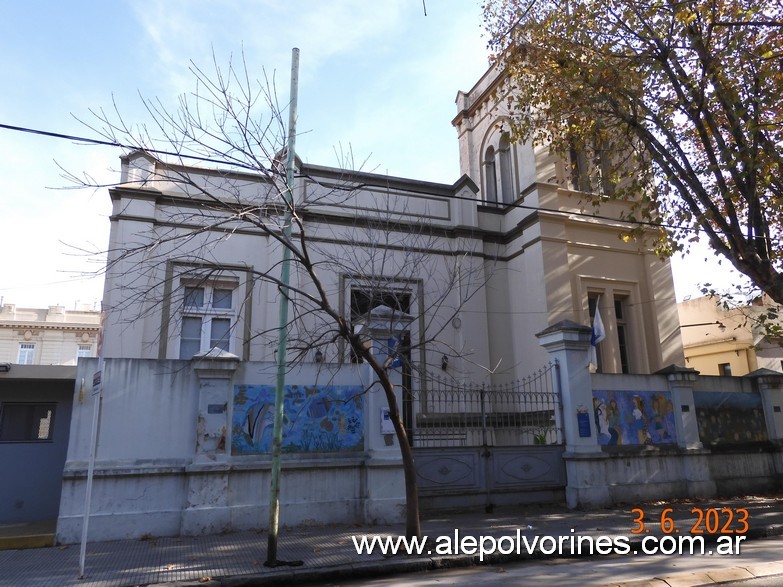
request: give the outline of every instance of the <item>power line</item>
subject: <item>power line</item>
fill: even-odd
[[[0,123],[0,129],[4,129],[53,138],[69,140],[93,145],[108,146],[132,150],[138,150],[150,153],[231,166],[249,170],[258,171],[258,167],[237,162],[228,162],[223,159],[218,159],[163,150],[146,148],[113,141],[102,140],[11,125]],[[530,206],[519,203],[504,204],[496,203],[497,207],[518,208],[569,216],[576,216],[635,225],[676,230],[688,230],[698,232],[703,232],[702,228],[673,225],[650,221],[621,219],[619,218],[577,211],[570,211]],[[453,199],[475,202],[475,198],[454,195],[449,197]],[[317,183],[312,177],[305,175],[309,179]]]
[[[70,140],[78,142],[96,145],[116,147],[131,150],[137,150],[160,155],[164,155],[225,165],[229,165],[250,170],[258,170],[257,167],[237,162],[235,163],[230,163],[224,160],[218,160],[203,156],[191,155],[170,151],[140,147],[136,145],[130,145],[114,141],[109,141],[76,136],[30,128],[16,126],[0,123],[0,128],[20,132],[54,138]]]

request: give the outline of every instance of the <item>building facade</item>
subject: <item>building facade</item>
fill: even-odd
[[[589,325],[598,307],[608,334],[599,347],[600,371],[610,373],[650,373],[683,360],[671,267],[656,256],[644,237],[619,239],[630,227],[619,220],[627,203],[605,199],[597,216],[583,212],[584,193],[575,189],[567,165],[545,147],[511,143],[503,128],[503,76],[491,69],[473,89],[457,96],[459,113],[453,122],[459,136],[462,178],[448,185],[299,163],[293,193],[301,223],[296,230],[306,239],[320,282],[317,286],[299,263],[291,278],[301,304],[300,318],[292,323],[293,339],[301,343],[301,361],[314,361],[316,356],[340,363],[351,359],[307,297],[322,287],[336,311],[350,321],[381,304],[411,316],[413,362],[423,369],[439,369],[445,357],[450,373],[458,380],[501,382],[521,378],[548,359],[533,334],[563,320]],[[262,175],[164,164],[138,151],[123,158],[121,186],[109,191],[114,205],[104,307],[108,310],[105,343],[106,357],[126,358],[183,359],[216,346],[245,360],[273,361],[278,315],[280,243],[268,226],[282,223],[278,184]]]
[[[52,306],[44,309],[19,307],[13,304],[5,304],[0,309],[0,363],[7,363],[23,365],[76,365],[78,357],[96,357],[98,333],[100,322],[100,312],[88,309],[66,310],[65,306]]]
[[[271,464],[269,445],[282,294],[289,298],[283,482],[282,523],[391,523],[404,518],[405,496],[400,449],[373,372],[342,341],[347,330],[384,357],[414,449],[432,451],[419,475],[454,496],[486,497],[482,483],[495,484],[503,500],[520,487],[528,500],[544,494],[530,490],[562,465],[563,438],[579,452],[598,450],[596,430],[589,431],[590,379],[585,335],[596,311],[602,315],[607,337],[598,347],[600,371],[606,374],[649,374],[684,360],[670,265],[656,257],[643,238],[622,240],[624,203],[605,200],[599,217],[582,212],[583,193],[568,182],[567,166],[542,147],[511,144],[502,129],[502,77],[491,71],[469,92],[458,95],[457,127],[463,175],[450,185],[296,162],[292,221],[281,204],[286,190],[278,174],[168,163],[140,151],[123,156],[120,182],[109,191],[113,206],[104,296],[102,403],[90,394],[75,402],[58,525],[58,540],[75,541],[81,526],[93,407],[101,406],[92,525],[102,540],[145,535],[192,534],[263,527]],[[540,390],[510,394],[508,390],[546,364],[536,380],[548,391],[553,403],[543,404]],[[290,279],[280,277],[287,222],[292,223]],[[435,402],[435,375],[456,391],[444,405]],[[80,362],[77,380],[89,379],[99,362]],[[508,423],[501,435],[478,433],[480,425]],[[563,494],[562,479],[544,489],[554,499]],[[482,406],[468,404],[462,391],[473,389]],[[486,463],[488,445],[495,449],[495,474]],[[554,467],[540,457],[543,449],[557,456]],[[483,447],[467,447],[468,439],[482,438]],[[453,420],[462,428],[451,434],[445,426]]]
[[[783,349],[778,342],[769,340],[758,326],[757,317],[771,308],[763,297],[745,306],[729,309],[721,308],[713,298],[701,297],[680,302],[678,307],[686,366],[695,369],[704,375],[743,376],[758,369],[783,372]]]

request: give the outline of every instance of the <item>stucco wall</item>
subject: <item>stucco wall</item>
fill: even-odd
[[[153,535],[199,534],[244,529],[263,529],[267,523],[271,460],[269,454],[231,455],[231,428],[235,385],[274,385],[275,365],[268,363],[240,362],[229,359],[196,361],[106,359],[103,374],[103,400],[98,437],[90,523],[90,540],[105,540]],[[385,400],[378,391],[364,396],[364,445],[359,451],[284,454],[281,485],[280,524],[394,522],[401,520],[404,513],[404,489],[397,441],[381,433],[380,419]],[[67,460],[65,464],[57,539],[64,544],[80,540],[95,397],[89,391],[80,403],[77,390]],[[365,364],[341,369],[326,364],[287,372],[286,385],[368,385],[372,380]],[[98,365],[97,360],[80,362],[77,380],[90,381]]]

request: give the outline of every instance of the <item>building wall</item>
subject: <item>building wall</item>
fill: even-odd
[[[24,404],[53,406],[51,439],[45,440],[24,440],[0,441],[0,458],[5,470],[0,488],[0,523],[17,523],[56,519],[58,515],[62,483],[62,473],[68,445],[75,371],[75,367],[48,367],[12,365],[10,371],[0,373],[0,419],[6,406]],[[0,439],[5,437],[0,429]]]
[[[762,368],[783,372],[783,349],[774,342],[768,342],[754,324],[754,316],[765,309],[765,304],[755,304],[726,310],[718,306],[715,300],[708,297],[701,297],[680,302],[677,306],[681,325],[680,329],[687,366],[695,369],[704,375],[719,375],[729,366],[731,375],[741,376]]]
[[[416,349],[415,364],[438,370],[442,355],[450,356],[453,376],[461,380],[501,382],[523,377],[546,362],[546,353],[539,347],[533,334],[564,318],[588,324],[587,295],[621,289],[629,302],[633,372],[648,372],[682,359],[678,338],[671,336],[675,327],[673,287],[669,265],[658,260],[641,242],[618,240],[622,225],[586,219],[578,215],[578,197],[551,184],[536,183],[524,195],[521,206],[486,206],[476,199],[476,186],[467,178],[450,186],[306,165],[296,195],[301,206],[310,254],[317,263],[320,284],[335,309],[349,317],[350,287],[379,278],[410,292],[415,336],[428,343]],[[108,357],[178,359],[183,311],[182,289],[187,272],[222,268],[222,277],[236,280],[234,300],[237,308],[229,351],[246,360],[272,360],[277,322],[277,288],[262,276],[279,277],[275,259],[283,258],[278,242],[247,223],[192,234],[204,216],[180,186],[164,181],[138,189],[128,184],[113,191],[112,250],[125,250],[121,243],[156,243],[155,249],[110,256],[104,304],[108,311],[104,349]],[[315,339],[328,359],[346,360],[345,346],[327,331],[335,326],[315,311],[292,324],[290,337],[304,349]],[[602,306],[610,335],[606,343],[606,370],[619,371],[611,300],[605,297]],[[242,198],[247,176],[223,177],[228,198]],[[295,265],[291,284],[304,293],[317,293],[308,275]],[[124,161],[127,176],[134,166],[151,166],[155,174],[167,173],[139,154]],[[211,171],[183,169],[197,183]],[[270,190],[268,185],[253,178],[256,190]],[[213,224],[221,213],[215,211],[206,221]],[[554,172],[552,160],[541,164]],[[268,222],[280,222],[273,214]]]
[[[523,377],[548,361],[534,334],[563,319],[590,325],[588,298],[599,294],[608,338],[600,345],[604,372],[622,372],[614,295],[627,304],[628,371],[647,374],[672,363],[683,363],[670,265],[655,256],[644,236],[622,240],[618,236],[630,227],[617,220],[628,210],[626,203],[607,201],[601,207],[601,219],[583,213],[583,195],[570,189],[567,167],[544,145],[510,143],[507,136],[505,75],[491,68],[470,91],[458,93],[455,125],[460,145],[461,180],[449,185],[300,164],[294,194],[322,289],[337,312],[350,319],[350,289],[377,280],[407,291],[411,301],[414,362],[421,370],[438,369],[443,355],[450,357],[451,375],[460,381],[501,382]],[[122,188],[112,189],[113,215],[104,304],[108,310],[105,349],[109,357],[171,359],[180,358],[185,271],[202,272],[221,267],[237,284],[237,307],[229,351],[246,360],[273,360],[279,292],[263,275],[277,279],[282,252],[278,240],[246,220],[231,219],[197,188],[202,187],[227,206],[258,206],[264,226],[279,230],[282,218],[278,205],[281,186],[253,174],[162,165],[136,152],[123,159]],[[307,363],[315,353],[309,345],[315,339],[326,358],[347,361],[346,345],[333,335],[334,322],[302,302],[317,290],[309,277],[295,262],[291,277],[301,317],[292,323],[289,336]],[[487,163],[488,152],[497,157],[494,184]],[[153,249],[133,249],[156,243]]]
[[[683,364],[684,358],[677,330],[678,321],[670,264],[656,256],[644,234],[632,239],[618,238],[631,227],[619,220],[628,210],[628,203],[604,200],[597,212],[601,217],[591,217],[584,205],[585,195],[571,189],[569,174],[565,164],[544,145],[512,143],[510,162],[514,179],[512,200],[500,205],[493,203],[487,161],[487,148],[500,149],[503,134],[510,129],[506,122],[508,91],[505,72],[490,68],[472,89],[457,95],[458,114],[453,122],[460,141],[460,169],[479,186],[478,200],[497,211],[482,227],[501,232],[504,236],[500,253],[506,261],[506,280],[498,287],[508,287],[509,319],[496,330],[515,332],[504,339],[504,347],[513,348],[515,355],[545,359],[534,338],[526,335],[563,320],[589,325],[588,298],[600,295],[600,309],[608,337],[600,344],[603,372],[622,372],[613,296],[625,300],[630,373],[650,373],[670,364]]]
[[[67,310],[62,306],[51,306],[47,309],[27,308],[18,307],[13,304],[5,304],[0,309],[0,362],[18,363],[20,344],[34,344],[32,365],[76,365],[79,348],[83,347],[89,356],[95,356],[97,349],[97,337],[100,321],[100,312],[92,310]]]
[[[271,454],[243,454],[232,450],[236,407],[238,386],[275,385],[276,364],[242,361],[230,357],[189,361],[129,359],[106,359],[103,371],[103,393],[93,488],[90,527],[90,540],[106,540],[154,535],[189,535],[266,528],[268,517]],[[381,428],[383,398],[381,393],[363,393],[363,445],[357,450],[329,452],[284,452],[280,499],[280,525],[311,523],[397,523],[404,518],[404,487],[399,451],[395,438]],[[65,469],[56,540],[62,543],[76,543],[80,538],[95,396],[88,391],[80,401],[76,390],[70,441]],[[373,378],[364,364],[345,367],[326,364],[288,371],[285,385],[370,387]],[[90,379],[98,365],[95,359],[80,362],[76,380]],[[288,413],[289,422],[297,420],[297,414]]]

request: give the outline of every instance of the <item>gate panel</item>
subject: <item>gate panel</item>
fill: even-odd
[[[445,449],[416,449],[415,454],[415,459],[417,474],[417,480],[420,493],[439,492],[443,490],[466,490],[481,491],[484,484],[483,469],[480,454],[480,449],[472,448],[453,448]]]
[[[534,447],[497,447],[492,449],[490,454],[492,475],[491,488],[525,487],[534,486],[542,487],[565,486],[565,467],[562,455],[564,450],[562,446],[539,446]]]
[[[416,388],[411,394],[415,408],[411,438],[415,457],[418,484],[423,509],[453,508],[548,501],[562,501],[566,478],[562,444],[558,365],[554,361],[526,379],[499,386],[469,386],[437,378],[415,381]]]

